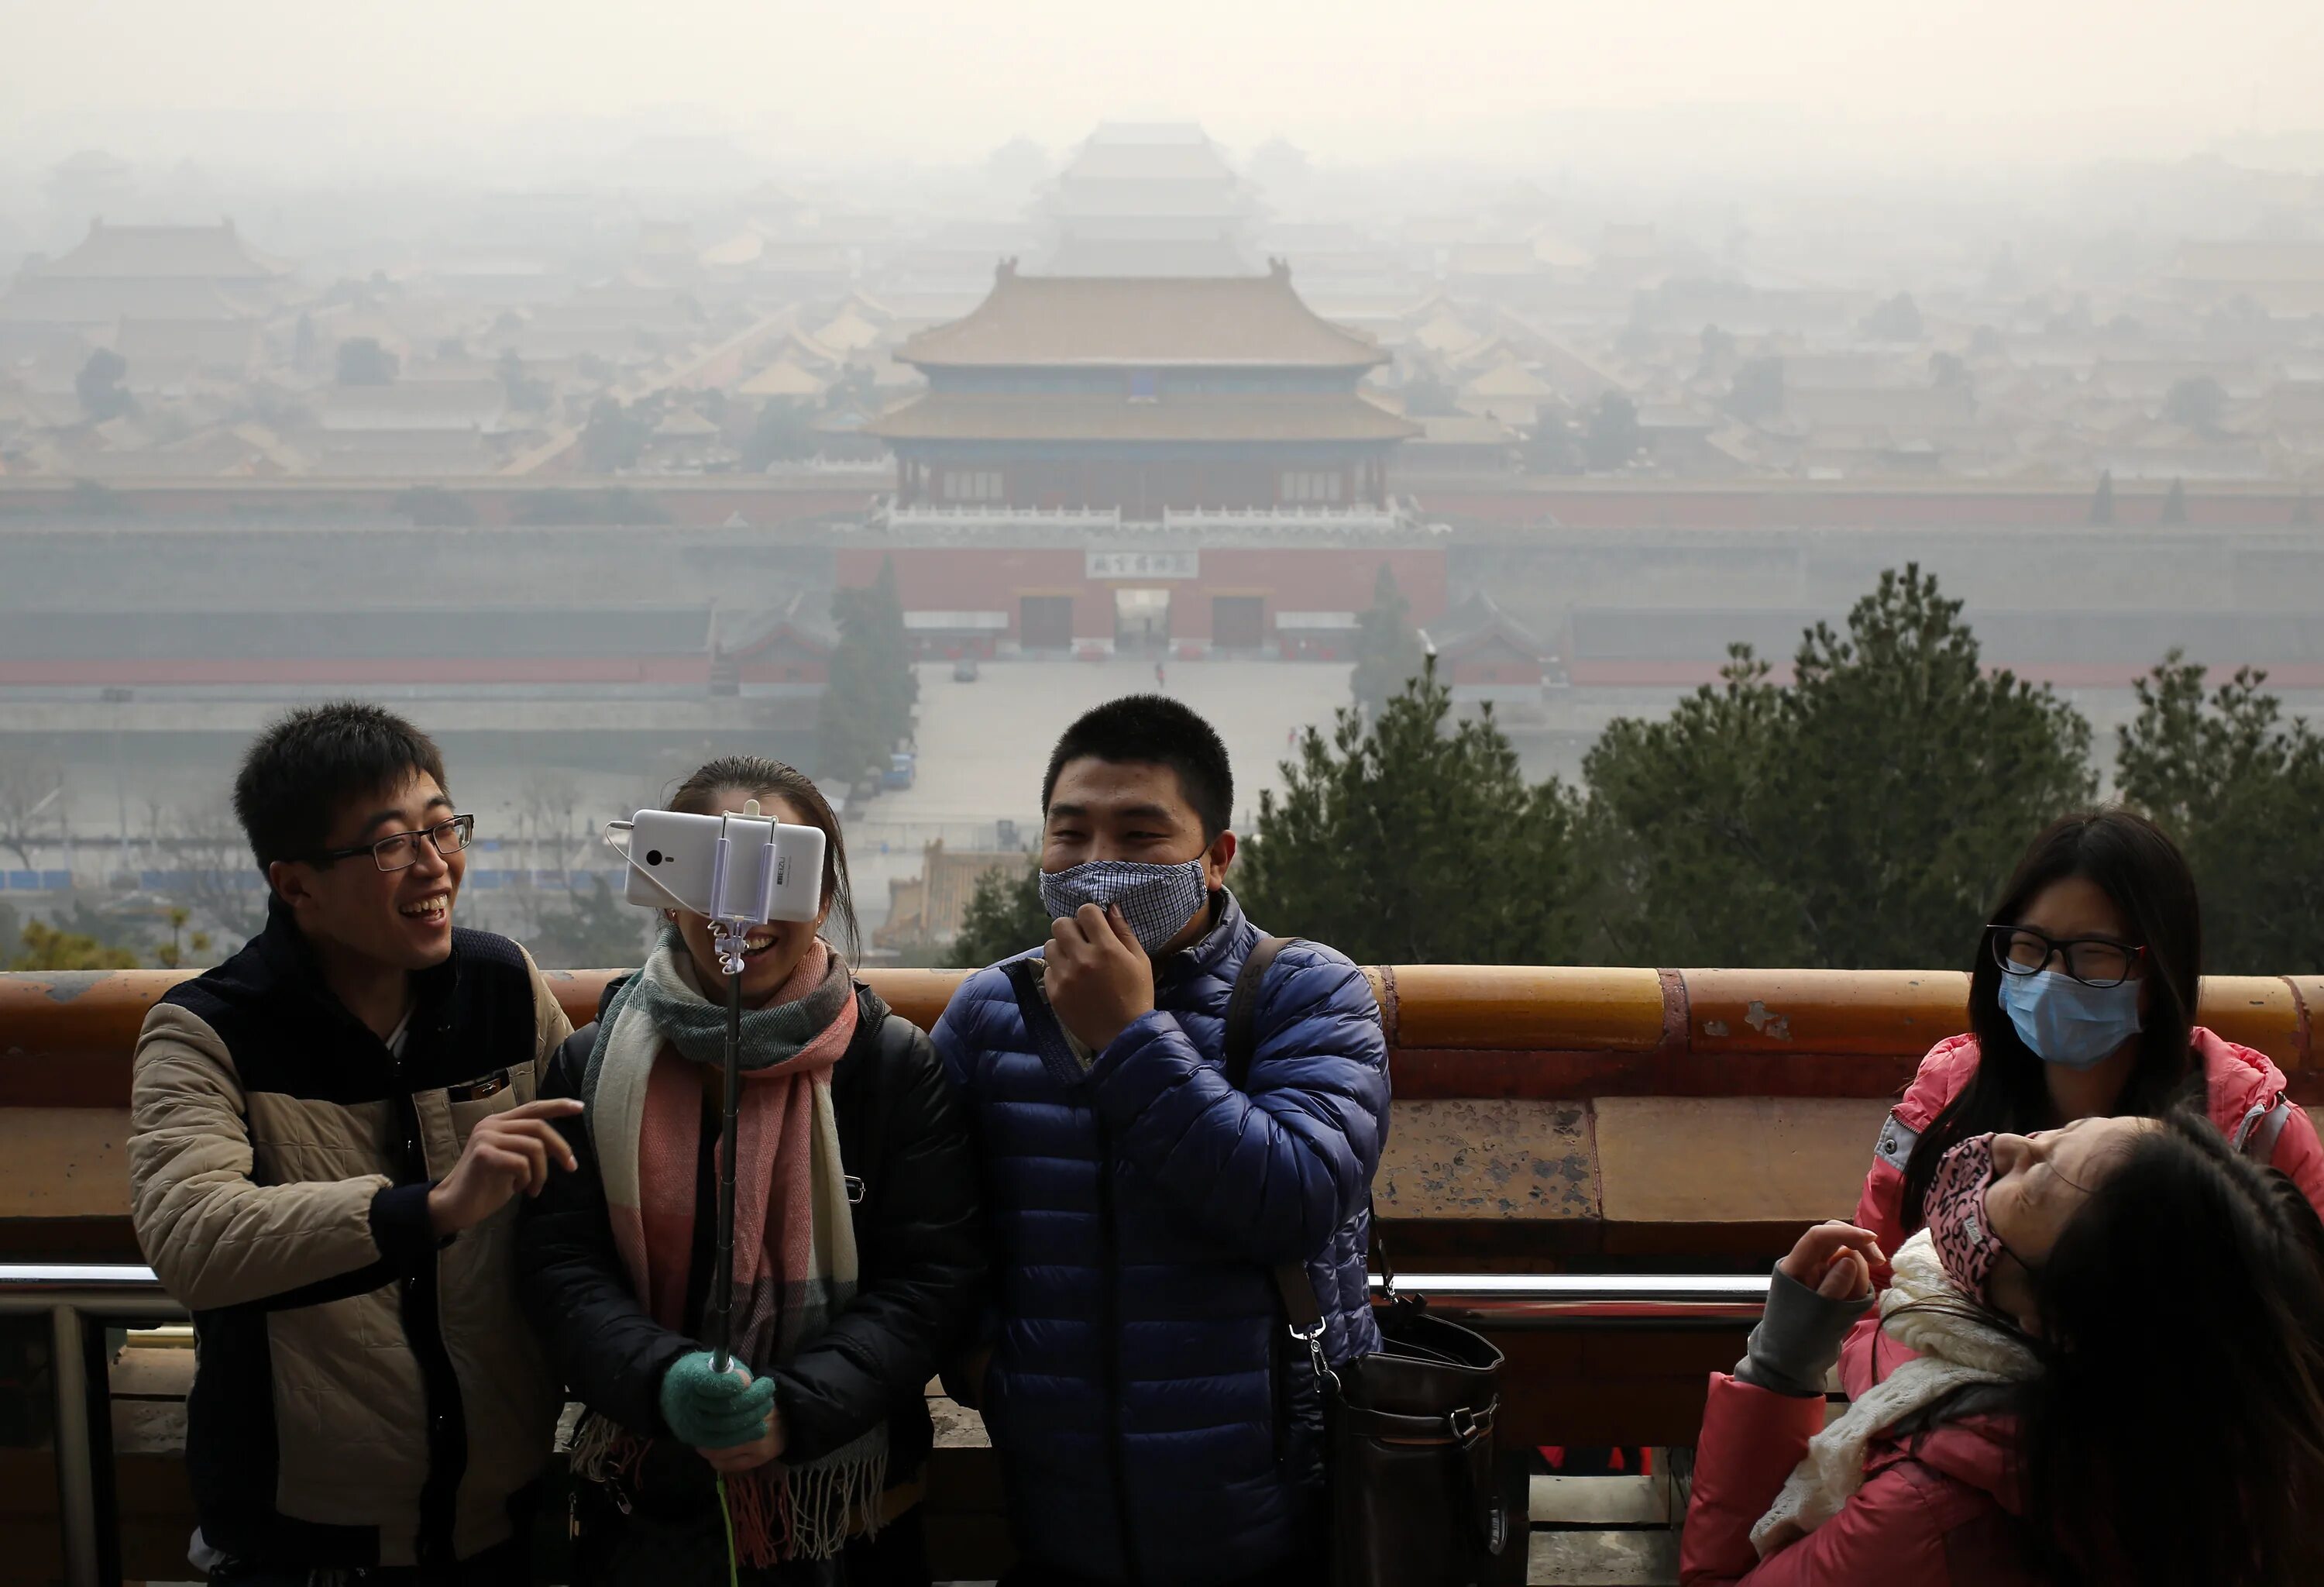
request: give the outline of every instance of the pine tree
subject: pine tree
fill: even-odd
[[[911,737],[918,698],[918,678],[892,558],[885,558],[865,600],[866,635],[876,661],[874,676],[879,685],[881,726],[892,743]]]
[[[2115,521],[2115,488],[2110,470],[2102,472],[2091,502],[2089,512],[2089,523],[2098,526],[2111,526]]]
[[[2206,669],[2172,651],[2137,686],[2138,715],[2117,731],[2116,781],[2123,798],[2153,817],[2178,842],[2196,875],[2202,901],[2205,967],[2217,973],[2279,974],[2324,973],[2324,829],[2315,816],[2324,806],[2324,739],[2299,717],[2285,721],[2279,697],[2264,690],[2266,672],[2245,668],[2207,697]]]
[[[1389,698],[1422,672],[1425,657],[1421,638],[1409,620],[1409,606],[1388,565],[1383,563],[1377,571],[1372,605],[1360,616],[1355,646],[1356,664],[1350,681],[1354,702],[1370,718],[1376,719]]]
[[[2094,795],[2088,722],[2048,690],[1986,669],[1958,601],[1942,598],[1933,577],[1889,571],[1850,614],[1844,634],[1820,623],[1803,637],[1790,684],[1774,684],[1767,665],[1738,646],[1721,686],[1698,690],[1662,722],[1614,722],[1584,761],[1593,805],[1630,909],[1620,928],[1638,962],[1838,967],[1915,967],[1960,962],[1994,892],[2034,831]]]
[[[818,712],[818,771],[825,777],[850,783],[884,770],[896,746],[911,734],[918,688],[892,562],[885,562],[872,586],[835,590],[832,612],[839,631]]]
[[[1049,937],[1053,923],[1039,894],[1038,867],[1027,866],[1019,870],[999,866],[980,877],[963,915],[962,927],[951,944],[948,959],[955,967],[983,967],[1041,946]]]
[[[138,955],[129,948],[104,944],[92,935],[75,932],[36,919],[24,925],[18,938],[21,950],[7,967],[15,971],[78,971],[134,969],[141,967]]]
[[[1271,930],[1326,940],[1361,963],[1588,963],[1600,958],[1587,882],[1590,846],[1579,838],[1580,802],[1558,782],[1529,783],[1490,713],[1453,724],[1450,692],[1429,662],[1368,723],[1353,707],[1340,709],[1331,739],[1310,728],[1285,770],[1285,789],[1262,793],[1259,818],[1231,878],[1251,913]]]

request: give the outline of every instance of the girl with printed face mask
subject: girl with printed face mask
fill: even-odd
[[[2139,1587],[2287,1587],[2324,1578],[2324,1223],[2288,1178],[2238,1154],[2200,1113],[2176,1109],[2161,1119],[2098,1115],[2034,1135],[1972,1135],[1952,1147],[1932,1173],[1926,1226],[1893,1253],[1894,1283],[1875,1299],[1871,1273],[1888,1253],[1871,1232],[1836,1223],[1812,1228],[1775,1270],[1765,1315],[1734,1374],[1715,1374],[1698,1448],[1680,1575],[1688,1587],[2014,1587],[2014,1583],[2107,1582]],[[1835,1365],[1852,1404],[1828,1426],[1824,1383]]]
[[[2255,1162],[2283,1169],[2319,1208],[2324,1208],[2324,1149],[2305,1111],[2287,1099],[2285,1075],[2264,1056],[2194,1024],[2201,957],[2200,907],[2191,872],[2170,838],[2149,820],[2123,809],[2070,815],[2039,835],[2022,859],[1974,944],[1969,995],[1970,1031],[1937,1044],[1882,1129],[1854,1221],[1890,1251],[1923,1223],[1936,1166],[1957,1143],[1977,1134],[2047,1130],[2083,1119],[2153,1115],[2195,1095],[2228,1143]]]

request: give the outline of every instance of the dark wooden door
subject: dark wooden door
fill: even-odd
[[[1264,639],[1265,596],[1259,595],[1217,595],[1213,598],[1213,649],[1230,650],[1256,650],[1262,646]]]
[[[1073,598],[1068,595],[1028,595],[1020,598],[1020,647],[1030,650],[1070,649],[1073,639]]]

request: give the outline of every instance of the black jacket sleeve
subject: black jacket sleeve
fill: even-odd
[[[667,1435],[658,1404],[662,1379],[672,1361],[700,1348],[695,1341],[656,1324],[637,1298],[614,1246],[603,1187],[584,1118],[557,1121],[578,1165],[572,1172],[552,1172],[541,1195],[525,1204],[517,1233],[518,1296],[529,1321],[571,1390],[591,1408],[641,1435]],[[540,1093],[543,1097],[574,1096],[596,1029],[591,1025],[567,1040],[553,1061]]]
[[[986,1269],[974,1173],[965,1125],[927,1036],[908,1021],[890,1014],[878,1033],[879,1084],[875,1089],[883,1133],[880,1183],[866,1185],[867,1215],[860,1218],[859,1291],[825,1333],[807,1342],[793,1362],[773,1373],[789,1459],[807,1462],[831,1453],[885,1420],[898,1400],[919,1395],[941,1359],[954,1350],[980,1305]]]

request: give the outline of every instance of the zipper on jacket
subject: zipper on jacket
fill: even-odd
[[[1120,1259],[1114,1223],[1113,1191],[1114,1163],[1110,1140],[1102,1123],[1095,1123],[1099,1143],[1098,1210],[1102,1249],[1104,1252],[1102,1304],[1102,1369],[1108,1419],[1108,1453],[1118,1518],[1118,1531],[1123,1557],[1125,1582],[1136,1587],[1142,1582],[1133,1526],[1124,1426],[1123,1396],[1125,1392],[1120,1357]]]
[[[420,1496],[420,1524],[416,1553],[422,1568],[449,1568],[456,1561],[455,1542],[459,1490],[467,1466],[467,1436],[457,1375],[442,1338],[438,1259],[432,1250],[403,1278],[400,1287],[401,1320],[407,1345],[420,1372],[429,1468]],[[419,1118],[405,1065],[399,1058],[392,1066],[400,1120],[404,1130],[407,1162],[423,1175],[427,1173]]]

